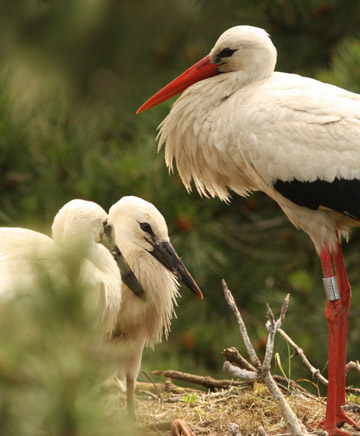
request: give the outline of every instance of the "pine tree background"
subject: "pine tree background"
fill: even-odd
[[[202,289],[206,299],[200,303],[184,287],[169,341],[145,352],[142,367],[147,370],[171,368],[206,375],[222,376],[222,348],[234,345],[242,349],[236,325],[223,298],[220,278],[225,278],[236,299],[259,350],[263,349],[265,337],[265,303],[269,302],[274,310],[280,307],[286,292],[292,293],[284,329],[303,349],[315,367],[325,368],[327,358],[327,326],[324,315],[325,301],[321,281],[321,268],[310,239],[290,225],[277,205],[260,192],[246,199],[234,195],[230,205],[216,199],[203,199],[195,192],[188,194],[176,174],[169,176],[162,153],[157,154],[156,128],[169,111],[172,100],[136,117],[136,109],[157,90],[207,53],[221,33],[232,25],[247,24],[263,27],[269,32],[278,51],[277,71],[301,73],[360,93],[360,3],[349,0],[262,0],[255,2],[240,0],[136,0],[16,0],[0,0],[0,224],[4,226],[22,226],[49,233],[52,220],[58,209],[71,198],[94,200],[107,209],[123,195],[136,195],[154,203],[166,218],[173,243]],[[106,412],[101,406],[93,416],[91,402],[102,403],[89,386],[104,377],[105,368],[113,369],[113,361],[106,365],[73,334],[61,336],[55,331],[62,328],[67,312],[39,291],[36,296],[44,306],[40,315],[29,305],[7,303],[1,310],[0,391],[0,434],[34,435],[39,422],[58,422],[56,434],[92,434],[86,430],[73,433],[61,427],[60,422],[86,423],[89,415],[100,425]],[[349,327],[348,358],[359,359],[360,305],[360,232],[354,232],[350,246],[344,245],[344,256],[353,290]],[[59,394],[70,366],[79,388],[64,398]],[[68,419],[66,405],[74,396],[79,397],[80,413]],[[73,331],[81,330],[88,341],[93,333],[87,319],[72,326]],[[291,371],[294,378],[311,377],[294,357]],[[63,419],[53,416],[58,407],[46,400],[52,396],[65,404]],[[52,340],[43,334],[47,324],[55,328]],[[285,360],[288,347],[279,340],[278,350]],[[27,369],[29,360],[37,381],[34,387]],[[56,353],[58,342],[70,349],[68,354]],[[84,313],[75,297],[71,311]],[[359,384],[357,375],[350,375],[349,383]],[[115,434],[110,427],[103,434]],[[40,412],[43,403],[49,406]],[[86,373],[85,381],[79,376]]]

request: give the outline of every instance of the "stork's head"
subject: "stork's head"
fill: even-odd
[[[52,235],[54,240],[61,245],[65,245],[82,242],[101,242],[104,231],[104,223],[106,222],[107,216],[106,211],[94,202],[76,199],[65,204],[58,212],[54,219],[52,227]]]
[[[217,72],[222,73],[240,71],[250,71],[255,70],[266,77],[274,71],[277,54],[276,49],[272,43],[266,31],[260,28],[251,26],[235,26],[224,32],[219,38],[209,55],[209,63],[217,65]]]
[[[122,281],[140,298],[144,298],[144,291],[115,243],[109,236],[109,232],[104,231],[108,227],[107,220],[107,215],[104,209],[94,202],[76,199],[65,204],[55,216],[52,227],[52,235],[54,240],[60,245],[67,247],[78,247],[83,244],[88,250],[88,255],[92,261],[107,262],[109,259],[106,255],[104,259],[99,258],[104,252],[104,246],[100,250],[98,245],[94,245],[94,243],[100,243],[107,248],[117,263],[121,274]]]
[[[164,218],[154,205],[140,198],[132,196],[126,196],[121,199],[110,208],[108,218],[108,222],[115,233],[115,238],[116,243],[121,249],[123,245],[132,248],[134,255],[141,255],[141,252],[149,254],[153,256],[187,286],[193,292],[202,299],[203,296],[198,286],[190,274],[171,244],[169,239],[167,226]]]
[[[187,70],[163,88],[147,101],[138,109],[137,113],[144,111],[163,102],[180,93],[190,86],[200,81],[222,73],[227,73],[238,72],[242,78],[241,82],[245,84],[268,77],[273,73],[275,67],[277,55],[276,49],[272,43],[266,31],[260,28],[249,26],[235,26],[224,32],[219,38],[210,53]]]

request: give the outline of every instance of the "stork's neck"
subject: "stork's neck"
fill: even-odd
[[[235,99],[234,95],[254,83],[271,76],[271,70],[248,69],[244,71],[240,71],[221,74],[196,83],[187,89],[177,101],[170,112],[161,125],[159,148],[166,142],[165,160],[167,164],[171,169],[175,158],[178,170],[186,189],[190,189],[192,178],[200,195],[217,196],[224,200],[229,198],[227,187],[235,190],[238,194],[242,195],[253,189],[253,171],[248,166],[240,149],[236,144],[239,138],[235,138],[239,122],[236,118],[237,102],[241,101],[241,97]],[[236,174],[231,179],[228,174]]]
[[[117,241],[125,258],[145,291],[146,297],[146,302],[142,301],[138,298],[123,284],[123,297],[121,309],[118,315],[118,323],[123,333],[128,339],[135,338],[138,331],[142,329],[147,345],[153,346],[156,342],[161,342],[163,335],[167,338],[170,328],[171,320],[175,313],[174,308],[178,295],[178,283],[176,277],[169,271],[157,260],[145,250],[141,249],[136,245],[125,242],[121,244]]]
[[[270,65],[266,68],[258,68],[255,66],[250,66],[244,70],[231,72],[221,73],[218,75],[202,81],[189,88],[183,95],[186,96],[186,92],[193,93],[199,93],[199,97],[201,94],[201,106],[205,105],[209,108],[216,106],[224,101],[236,92],[250,84],[270,77],[274,71],[273,65]]]

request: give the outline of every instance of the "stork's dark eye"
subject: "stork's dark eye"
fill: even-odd
[[[143,231],[149,234],[154,237],[155,235],[149,223],[143,222],[145,223],[139,223],[140,226]]]
[[[112,226],[105,221],[104,224],[104,232],[106,236],[111,237],[112,233]]]
[[[236,49],[224,48],[218,55],[217,57],[221,59],[221,58],[226,57],[231,57],[234,52],[238,50]]]

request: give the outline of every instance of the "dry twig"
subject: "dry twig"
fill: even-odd
[[[231,436],[241,436],[241,434],[239,430],[239,426],[236,424],[232,423],[230,427]]]
[[[310,371],[313,377],[318,380],[326,386],[328,385],[328,380],[321,374],[320,370],[315,368],[309,361],[306,356],[302,348],[297,345],[280,327],[278,331],[283,339],[285,339],[294,349],[295,354],[298,354],[303,362],[307,367]],[[346,368],[346,373],[351,369],[355,369],[360,372],[360,363],[358,360],[355,362],[351,361],[347,363]],[[356,395],[360,395],[360,389],[349,386],[345,388],[347,393],[352,393]]]
[[[356,362],[352,361],[348,362],[346,366],[346,372],[347,372],[351,369],[356,369],[359,373],[360,371],[360,362],[357,360]]]
[[[167,380],[163,383],[155,383],[141,382],[137,381],[136,386],[136,392],[146,391],[150,392],[160,398],[162,393],[167,393],[184,394],[188,392],[193,392],[193,389],[189,389],[178,386],[174,384],[171,381]]]
[[[267,314],[269,319],[266,325],[269,333],[266,348],[264,360],[262,364],[258,358],[249,338],[245,325],[231,293],[227,286],[225,280],[222,281],[225,298],[236,317],[242,338],[249,354],[250,359],[257,371],[250,371],[246,369],[242,369],[234,366],[229,362],[224,362],[224,370],[229,372],[238,377],[250,380],[260,380],[266,385],[272,396],[279,408],[286,423],[288,429],[293,436],[302,436],[308,434],[304,426],[299,421],[287,402],[276,383],[272,377],[270,372],[271,362],[273,354],[275,337],[276,332],[280,327],[285,317],[289,301],[289,293],[286,297],[283,304],[280,316],[276,321],[269,304],[267,307]]]
[[[196,436],[189,427],[187,423],[183,420],[181,419],[176,419],[171,423],[170,434],[172,436]]]
[[[344,405],[341,407],[343,411],[350,412],[348,411],[355,413],[360,413],[360,405],[356,404],[347,404],[349,405]]]
[[[241,368],[251,371],[256,371],[256,368],[243,357],[235,347],[231,347],[226,349],[221,353],[225,358],[228,361],[235,364]]]
[[[247,329],[240,313],[237,307],[233,296],[227,286],[225,280],[222,280],[223,287],[225,298],[229,306],[234,313],[238,323],[243,340],[251,361],[254,366],[257,370],[260,370],[262,366],[260,361],[258,358],[247,333]],[[244,370],[247,371],[249,370]]]
[[[203,386],[210,389],[219,388],[227,389],[233,386],[243,386],[245,383],[241,381],[225,380],[218,380],[208,376],[201,376],[182,372],[173,370],[164,370],[166,371],[158,370],[151,372],[156,375],[161,375],[167,378],[175,379],[184,381],[192,383]]]
[[[328,385],[328,380],[324,377],[322,375],[319,369],[317,369],[312,365],[311,364],[305,355],[302,348],[297,345],[280,327],[278,331],[282,338],[286,340],[294,349],[295,353],[299,355],[304,364],[307,366],[311,373],[313,377],[317,379],[321,382],[326,386]]]

